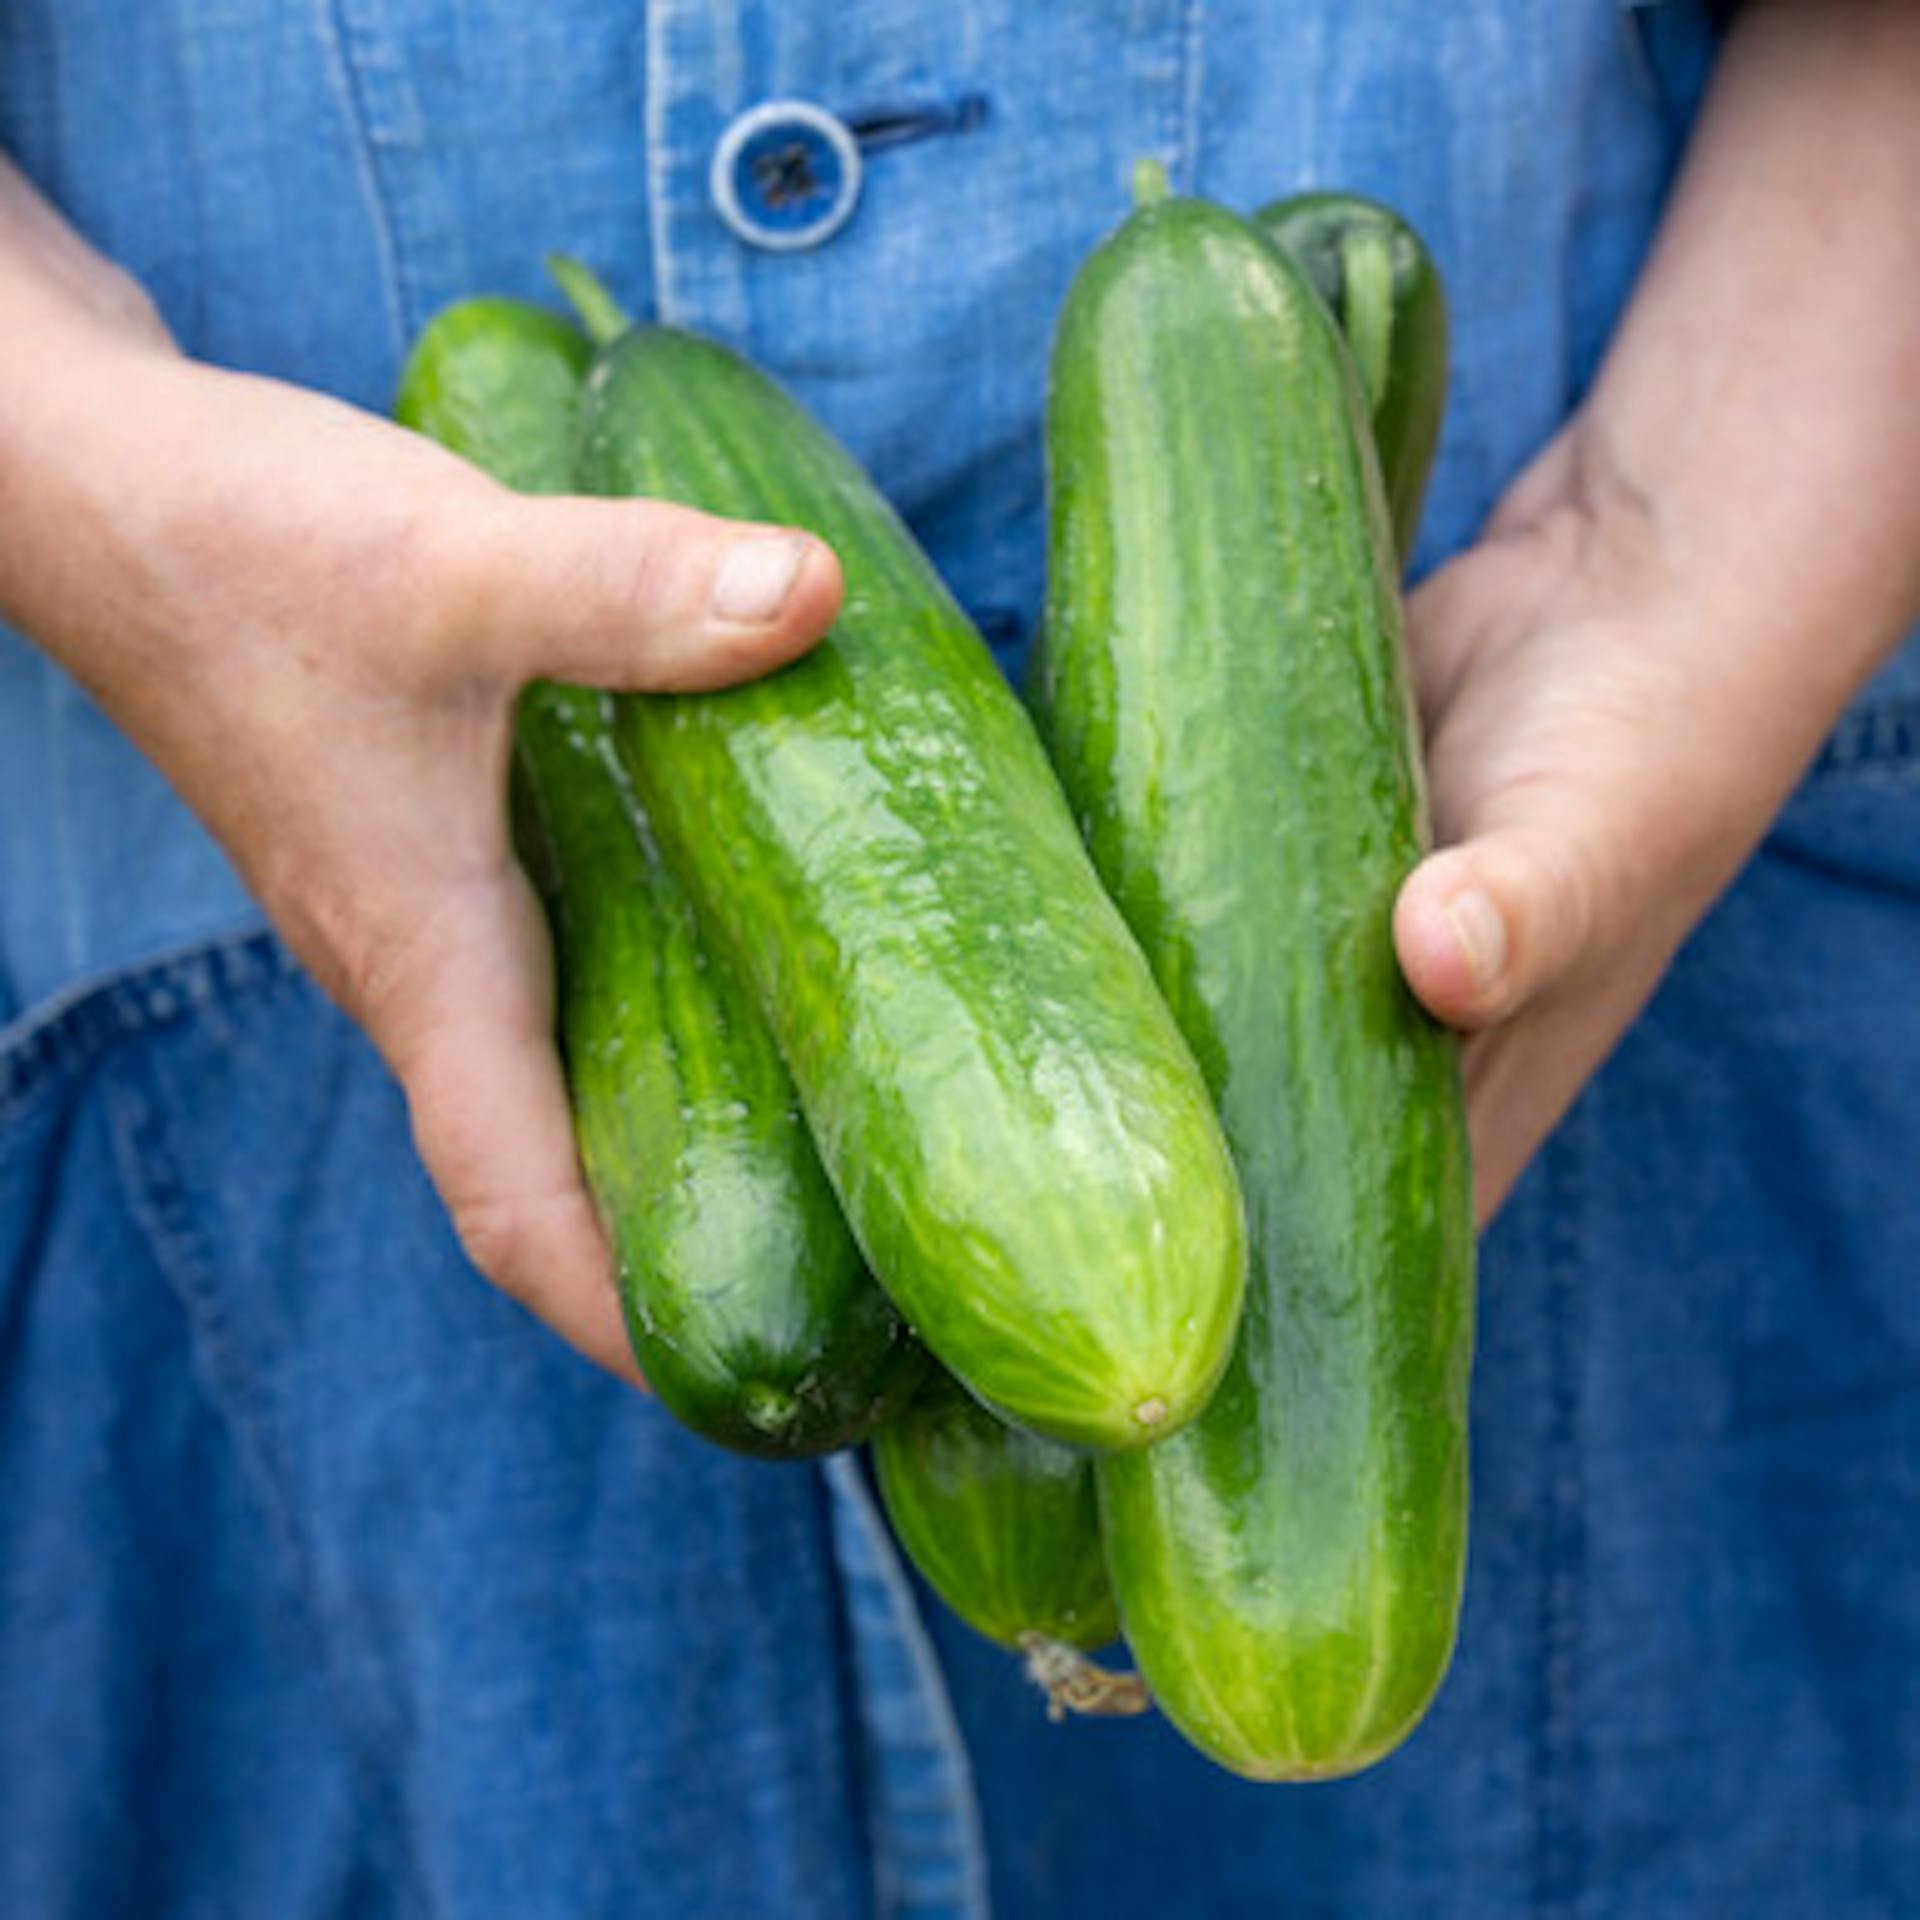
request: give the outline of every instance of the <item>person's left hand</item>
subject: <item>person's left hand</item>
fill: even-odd
[[[1578,427],[1558,440],[1512,490],[1479,543],[1426,581],[1409,600],[1409,647],[1423,719],[1438,850],[1406,881],[1397,906],[1395,934],[1409,983],[1435,1016],[1470,1033],[1462,1050],[1479,1216],[1489,1219],[1546,1136],[1650,996],[1677,948],[1757,843],[1835,715],[1803,700],[1737,643],[1750,612],[1676,562],[1652,517],[1620,491],[1594,496],[1582,482]]]
[[[1909,319],[1920,291],[1920,221],[1911,187],[1920,148],[1920,13],[1902,0],[1754,0],[1732,26],[1655,249],[1581,410],[1507,494],[1480,543],[1433,576],[1410,601],[1410,641],[1440,847],[1404,884],[1396,914],[1397,949],[1413,990],[1439,1018],[1469,1031],[1464,1060],[1480,1217],[1490,1217],[1541,1142],[1650,995],[1677,948],[1755,846],[1847,702],[1920,614],[1920,336]]]

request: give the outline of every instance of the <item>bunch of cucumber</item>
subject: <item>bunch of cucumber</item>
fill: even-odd
[[[1133,1712],[1152,1698],[1214,1760],[1256,1779],[1326,1778],[1372,1763],[1411,1730],[1450,1657],[1463,1573],[1474,1238],[1454,1046],[1412,1001],[1393,960],[1391,904],[1427,833],[1399,624],[1398,562],[1416,523],[1445,393],[1446,305],[1419,239],[1387,210],[1346,196],[1305,196],[1243,220],[1142,168],[1132,217],[1085,263],[1058,324],[1049,401],[1050,587],[1027,713],[912,538],[848,453],[771,381],[714,341],[627,321],[582,269],[556,264],[585,329],[523,302],[468,300],[433,321],[408,362],[397,415],[520,490],[640,494],[813,531],[837,551],[847,584],[840,620],[812,654],[759,682],[718,693],[618,696],[538,684],[521,697],[512,790],[517,839],[551,915],[559,1022],[582,1161],[611,1238],[636,1355],[664,1404],[703,1435],[765,1457],[803,1459],[871,1438],[887,1511],[919,1570],[973,1627],[1024,1652],[1059,1710]],[[1123,1628],[1141,1675],[1109,1673],[1081,1657]]]

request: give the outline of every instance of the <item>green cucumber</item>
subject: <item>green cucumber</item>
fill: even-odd
[[[977,1394],[1014,1421],[1065,1442],[1122,1450],[1170,1433],[1204,1405],[1230,1349],[1245,1277],[1244,1235],[1236,1179],[1205,1085],[1129,933],[1100,886],[1030,722],[932,567],[852,457],[770,380],[721,345],[670,329],[639,329],[604,354],[590,380],[579,471],[591,490],[661,496],[719,513],[809,528],[838,552],[846,597],[835,629],[810,655],[764,680],[725,691],[620,701],[617,742],[664,847],[716,935],[748,976],[786,1057],[828,1172],[872,1268],[929,1347]]]
[[[505,297],[483,296],[459,301],[438,313],[417,339],[402,371],[394,412],[399,422],[435,440],[517,492],[559,495],[573,490],[574,441],[580,397],[594,349],[588,339],[561,315],[531,303]]]
[[[581,1158],[612,1245],[635,1355],[663,1403],[689,1427],[730,1447],[770,1458],[808,1457],[857,1442],[911,1394],[925,1360],[860,1261],[799,1115],[790,1078],[747,990],[705,939],[684,892],[663,862],[611,745],[604,694],[535,682],[517,708],[513,795],[520,850],[545,899],[556,942],[559,1030]],[[402,380],[397,416],[523,492],[569,490],[578,404],[592,347],[559,316],[516,301],[479,298],[446,310],[421,335]]]
[[[1449,317],[1444,287],[1431,256],[1416,230],[1390,208],[1356,194],[1322,192],[1297,195],[1264,206],[1254,221],[1306,274],[1338,318],[1360,374],[1387,493],[1399,558],[1404,566],[1414,543],[1442,422],[1448,385]]]
[[[1214,1087],[1246,1195],[1253,1265],[1243,1326],[1228,1374],[1202,1418],[1158,1447],[1097,1465],[1108,1564],[1129,1642],[1156,1699],[1187,1736],[1223,1765],[1256,1779],[1322,1778],[1358,1770],[1399,1742],[1429,1703],[1449,1660],[1463,1575],[1474,1236],[1455,1044],[1413,1001],[1396,964],[1390,924],[1396,891],[1427,840],[1384,497],[1357,379],[1328,311],[1297,270],[1237,215],[1193,199],[1145,203],[1081,270],[1058,323],[1049,408],[1051,584],[1037,683],[1053,752],[1094,854]]]
[[[952,1377],[937,1368],[906,1410],[876,1434],[872,1444],[880,1489],[893,1529],[916,1566],[943,1600],[974,1630],[1004,1647],[1019,1648],[1028,1635],[1041,1634],[1085,1650],[1114,1640],[1120,1631],[1100,1546],[1091,1456],[1012,1427],[967,1394]]]
[[[1120,1628],[1102,1554],[1092,1460],[1082,1453],[1012,1427],[968,1395],[951,1376],[936,1368],[908,1409],[876,1433],[871,1446],[883,1505],[900,1545],[927,1583],[957,1615],[984,1638],[1025,1655],[1030,1676],[1047,1692],[1055,1718],[1067,1710],[1110,1715],[1143,1711],[1149,1703],[1137,1675],[1110,1672],[1079,1656],[1116,1639]]]

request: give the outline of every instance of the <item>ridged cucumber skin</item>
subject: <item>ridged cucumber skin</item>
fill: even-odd
[[[662,1402],[688,1427],[731,1448],[770,1459],[805,1458],[857,1443],[904,1402],[918,1382],[925,1358],[864,1268],[799,1115],[792,1083],[756,1005],[730,965],[712,953],[685,893],[662,858],[611,744],[607,697],[588,690],[535,682],[517,708],[513,787],[516,840],[546,904],[556,941],[558,1025],[581,1159],[612,1245],[635,1356]],[[570,490],[578,407],[592,351],[578,330],[543,308],[484,298],[449,308],[425,330],[406,369],[396,415],[522,492]]]
[[[877,1480],[890,1523],[907,1556],[943,1601],[976,1632],[1012,1650],[1036,1635],[1088,1650],[1117,1638],[1119,1626],[1102,1553],[1092,1461],[1088,1455],[1014,1428],[972,1399],[950,1376],[936,1368],[907,1410],[876,1433],[872,1444]]]
[[[1427,845],[1423,799],[1383,493],[1357,381],[1324,302],[1248,222],[1201,201],[1173,200],[1136,212],[1074,282],[1055,337],[1049,410],[1051,580],[1036,686],[1055,759],[1097,859],[1215,1089],[1246,1194],[1253,1269],[1237,1352],[1201,1419],[1157,1448],[1097,1465],[1108,1564],[1130,1645],[1162,1709],[1215,1761],[1255,1779],[1324,1778],[1358,1770],[1402,1740],[1430,1701],[1450,1658],[1464,1566],[1474,1235],[1455,1044],[1412,1000],[1396,964],[1390,921],[1396,890]]]
[[[838,552],[847,592],[835,629],[811,654],[766,679],[723,692],[622,700],[617,742],[661,839],[711,927],[749,976],[788,1061],[828,1172],[872,1268],[936,1356],[1006,1417],[1063,1442],[1120,1450],[1162,1436],[1199,1412],[1229,1352],[1245,1279],[1244,1230],[1234,1172],[1205,1086],[1131,936],[1099,884],[1029,719],[937,575],[855,460],[774,383],[725,347],[681,331],[634,331],[600,361],[590,382],[580,470],[588,486],[809,528]]]
[[[1391,207],[1351,193],[1314,192],[1275,201],[1257,211],[1254,222],[1299,266],[1331,308],[1346,338],[1361,376],[1401,564],[1411,556],[1443,420],[1449,379],[1450,319],[1444,283],[1420,234]]]

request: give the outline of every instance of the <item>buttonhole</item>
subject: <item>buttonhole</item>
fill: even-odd
[[[845,117],[845,123],[863,149],[870,152],[945,134],[963,134],[976,130],[988,118],[988,95],[969,91],[943,101],[883,103]]]

